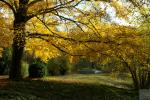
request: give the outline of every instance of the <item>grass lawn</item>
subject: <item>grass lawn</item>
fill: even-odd
[[[81,83],[96,84],[94,85],[98,84],[96,85],[101,84],[110,86],[119,87],[117,88],[122,88],[131,89],[132,87],[132,82],[131,78],[128,77],[127,79],[127,77],[123,79],[120,78],[116,79],[118,78],[113,78],[111,74],[71,74],[73,75],[59,76],[55,76],[47,77],[43,78],[43,80],[52,81],[59,81],[66,82],[70,82],[74,83],[75,82]]]
[[[0,79],[0,100],[138,100],[138,93],[139,92],[128,89],[118,88],[119,87],[126,87],[130,86],[131,82],[129,80],[129,82],[121,80],[116,80],[112,78],[108,75],[77,75],[59,76],[47,77],[40,79],[35,79],[29,80],[29,79],[17,82],[11,81],[8,80],[7,76],[1,76]]]

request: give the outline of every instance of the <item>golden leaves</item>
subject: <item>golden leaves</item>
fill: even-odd
[[[0,47],[10,47],[10,46],[12,43],[13,34],[12,36],[12,30],[10,30],[11,26],[10,24],[9,26],[9,21],[6,22],[6,18],[2,15],[4,14],[0,15],[0,31],[1,29],[0,34]]]
[[[29,54],[33,54],[34,52],[34,57],[40,58],[45,62],[47,62],[49,58],[50,59],[56,57],[59,55],[59,51],[55,48],[49,43],[39,39],[28,39],[26,44],[25,49]]]
[[[131,13],[130,8],[129,10],[128,6],[121,2],[117,0],[113,0],[111,3],[111,6],[115,8],[117,16],[123,18],[127,19],[129,14]]]

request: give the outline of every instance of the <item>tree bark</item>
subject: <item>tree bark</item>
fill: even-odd
[[[21,70],[21,61],[23,54],[23,52],[25,44],[25,32],[24,34],[25,27],[25,23],[21,22],[14,21],[14,36],[12,48],[13,49],[12,54],[12,61],[11,65],[10,70],[9,78],[13,80],[18,80],[22,79]]]
[[[9,78],[13,80],[19,80],[23,78],[21,74],[21,66],[22,66],[21,62],[22,58],[25,45],[25,25],[27,21],[27,6],[28,0],[19,0],[19,9],[17,9],[16,13],[13,15],[15,16],[14,23],[14,27],[13,25],[14,31],[14,35],[12,49],[13,49],[12,54],[12,61],[9,74]]]

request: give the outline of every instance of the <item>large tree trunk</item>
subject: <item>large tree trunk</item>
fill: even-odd
[[[18,80],[22,79],[21,70],[21,61],[23,54],[23,52],[25,44],[25,34],[24,32],[25,28],[25,24],[24,22],[20,22],[14,21],[14,36],[12,48],[13,48],[12,55],[12,61],[11,65],[10,70],[9,78],[14,80]]]
[[[12,48],[13,48],[12,55],[12,61],[10,69],[9,78],[13,80],[18,80],[22,79],[21,70],[21,64],[22,66],[21,62],[23,54],[25,43],[25,25],[27,21],[27,8],[28,0],[19,0],[19,7],[16,12],[14,16],[15,16],[14,23],[14,27],[13,25],[14,31],[14,36]]]

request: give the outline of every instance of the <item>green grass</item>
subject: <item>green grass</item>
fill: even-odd
[[[71,75],[61,76],[56,76],[46,77],[42,80],[53,81],[72,82],[72,83],[76,82],[83,83],[94,84],[98,84],[96,85],[101,84],[110,86],[114,86],[120,88],[124,88],[128,89],[132,88],[132,82],[131,78],[127,77],[121,79],[121,78],[112,77],[112,75],[110,74],[75,74]]]
[[[98,76],[100,75],[70,75],[68,76],[46,77],[41,79],[26,80],[17,82],[13,81],[7,81],[9,80],[3,81],[1,80],[4,80],[0,78],[0,100],[138,100],[138,92],[136,91],[130,90],[128,89],[118,88],[107,84],[107,82],[113,80],[114,79],[107,79],[110,77],[106,75]],[[117,83],[117,79],[116,81],[112,82],[118,84],[124,83],[126,82]],[[102,83],[98,81],[103,81]],[[130,84],[130,83],[131,82],[127,83]],[[103,83],[105,83],[106,81],[106,84]]]

